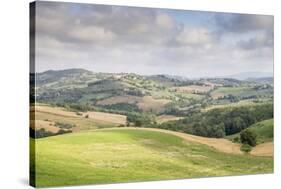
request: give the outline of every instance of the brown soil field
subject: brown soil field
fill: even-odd
[[[124,103],[135,104],[141,109],[144,111],[150,111],[151,109],[155,111],[160,111],[166,104],[170,102],[170,100],[164,99],[155,99],[151,96],[147,96],[141,97],[125,95],[126,96],[117,96],[108,98],[97,102],[97,104],[102,105],[109,105],[119,103]]]
[[[80,115],[78,115],[74,112],[68,111],[63,108],[58,107],[42,106],[36,106],[36,112],[40,112],[52,114],[69,117],[75,117],[82,118],[86,116],[87,115],[89,115],[89,118],[87,119],[91,119],[95,121],[99,121],[112,123],[117,124],[125,124],[126,122],[126,116],[117,114],[107,113],[90,111],[88,112],[83,112],[82,116]]]
[[[268,156],[272,157],[274,154],[274,143],[272,142],[268,142],[260,144],[255,147],[254,147],[250,153],[251,155],[260,156]]]
[[[87,112],[83,113],[83,116],[89,115],[89,118],[92,119],[99,121],[103,121],[119,124],[126,124],[126,116],[117,114],[110,113],[98,112],[88,111],[90,112]]]
[[[123,96],[116,96],[104,99],[105,100],[101,100],[96,103],[99,105],[110,105],[118,103],[122,103],[137,104],[140,100],[141,102],[142,97],[133,96],[127,95]]]
[[[150,111],[151,109],[155,111],[160,111],[164,106],[170,102],[170,100],[164,99],[154,99],[153,97],[149,96],[145,96],[141,99],[142,100],[137,103],[138,107],[145,111]]]
[[[61,129],[59,128],[54,126],[55,124],[54,122],[41,120],[35,120],[35,125],[36,129],[35,127],[36,130],[39,129],[43,128],[48,131],[55,133],[56,133]]]

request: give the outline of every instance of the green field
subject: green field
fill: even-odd
[[[169,134],[153,131],[118,129],[116,130],[105,130],[82,132],[62,135],[51,137],[36,139],[35,155],[36,183],[36,187],[91,184],[140,181],[185,178],[249,174],[266,173],[273,173],[273,157],[256,157],[248,155],[235,155],[219,152],[205,145],[189,142],[178,137]],[[33,163],[30,167],[34,167]],[[34,176],[34,172],[30,173]]]
[[[255,90],[250,87],[245,87],[241,86],[243,87],[221,87],[215,90],[210,94],[213,96],[218,96],[222,95],[220,96],[231,95],[229,94],[236,96],[244,96],[257,95],[261,93],[259,93]]]
[[[257,135],[257,143],[259,144],[265,142],[273,141],[274,135],[273,137],[274,131],[273,133],[274,128],[273,119],[268,119],[254,124],[249,127],[248,129],[256,133]],[[240,136],[240,133],[237,133],[233,135],[230,135],[224,138],[232,139],[238,136]]]

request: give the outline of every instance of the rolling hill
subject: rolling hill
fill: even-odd
[[[220,152],[215,149],[199,143],[189,141],[173,135],[156,131],[124,129],[121,130],[116,129],[112,130],[101,130],[82,132],[38,139],[36,139],[35,153],[36,157],[36,165],[32,165],[36,171],[36,187],[88,184],[141,181],[198,177],[236,175],[262,173],[270,173],[273,169],[273,159],[271,158],[250,156],[231,154]],[[31,143],[35,141],[31,138]]]
[[[273,92],[273,86],[269,84],[265,84],[263,78],[256,78],[252,80],[243,81],[231,78],[212,78],[190,79],[175,76],[163,75],[141,75],[130,73],[96,73],[82,69],[71,69],[67,70],[51,70],[40,73],[36,73],[36,98],[37,102],[51,104],[58,106],[62,106],[69,105],[75,107],[83,106],[90,110],[109,111],[124,114],[130,112],[130,110],[154,113],[160,115],[170,114],[168,115],[186,116],[195,111],[199,111],[206,106],[230,104],[242,100],[246,100],[258,102],[264,100],[272,100]],[[116,106],[123,111],[116,112]]]
[[[266,142],[272,142],[274,137],[274,124],[273,119],[268,119],[256,123],[252,125],[248,128],[246,128],[256,133],[257,135],[257,140],[258,144],[260,144]],[[227,136],[226,138],[231,139],[232,139],[240,135],[240,131],[239,133],[235,133],[237,134]]]

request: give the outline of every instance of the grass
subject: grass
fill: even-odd
[[[211,96],[216,98],[222,96],[231,94],[235,96],[243,96],[248,95],[248,96],[258,93],[255,90],[248,87],[221,87],[217,89],[212,92],[211,91]]]
[[[36,139],[35,151],[36,157],[36,174],[32,173],[31,177],[35,175],[37,187],[89,184],[142,181],[169,179],[214,176],[237,175],[245,174],[268,173],[273,172],[273,158],[257,157],[246,155],[235,155],[219,152],[205,145],[188,142],[178,137],[169,134],[152,131],[136,130],[108,130],[81,132],[39,139]],[[33,163],[30,167],[34,167]]]
[[[274,134],[273,129],[274,131],[273,119],[268,119],[254,124],[249,127],[248,129],[256,133],[257,135],[257,143],[260,144],[266,142],[274,141],[273,140]],[[235,133],[237,134],[226,136],[225,138],[232,140],[233,139],[240,136],[240,133]]]
[[[252,105],[250,106],[259,105],[262,103],[257,103],[251,100],[242,100],[238,102],[224,104],[212,105],[209,106],[204,109],[200,110],[203,112],[204,112],[214,109],[220,108],[235,107],[240,107]]]
[[[270,120],[265,120],[257,123],[249,127],[251,128],[248,128],[256,133],[257,133],[258,137],[258,143],[265,142],[273,141],[274,133],[273,131],[274,129],[273,119],[268,119]]]

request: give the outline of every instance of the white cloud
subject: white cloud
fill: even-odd
[[[176,40],[179,44],[184,45],[196,45],[194,46],[201,45],[207,45],[213,41],[213,38],[211,34],[207,29],[203,28],[189,28],[185,27],[183,31],[176,37]]]
[[[161,74],[161,73],[196,77],[201,76],[213,76],[250,71],[265,71],[272,70],[273,58],[273,38],[271,17],[267,18],[263,16],[227,14],[216,13],[216,17],[208,18],[217,20],[209,23],[215,25],[211,28],[202,22],[195,23],[191,20],[187,20],[183,23],[163,9],[152,9],[128,7],[111,6],[80,4],[63,3],[45,2],[39,1],[36,20],[36,71],[43,71],[49,69],[63,69],[81,67],[95,71],[110,72],[135,72],[143,74]],[[185,11],[181,14],[193,14],[194,12]],[[194,15],[199,16],[198,12]]]
[[[114,40],[115,36],[116,35],[112,32],[104,28],[95,26],[91,26],[87,27],[77,27],[67,32],[68,37],[81,41],[87,42],[91,43],[90,42],[102,41],[105,42]]]

